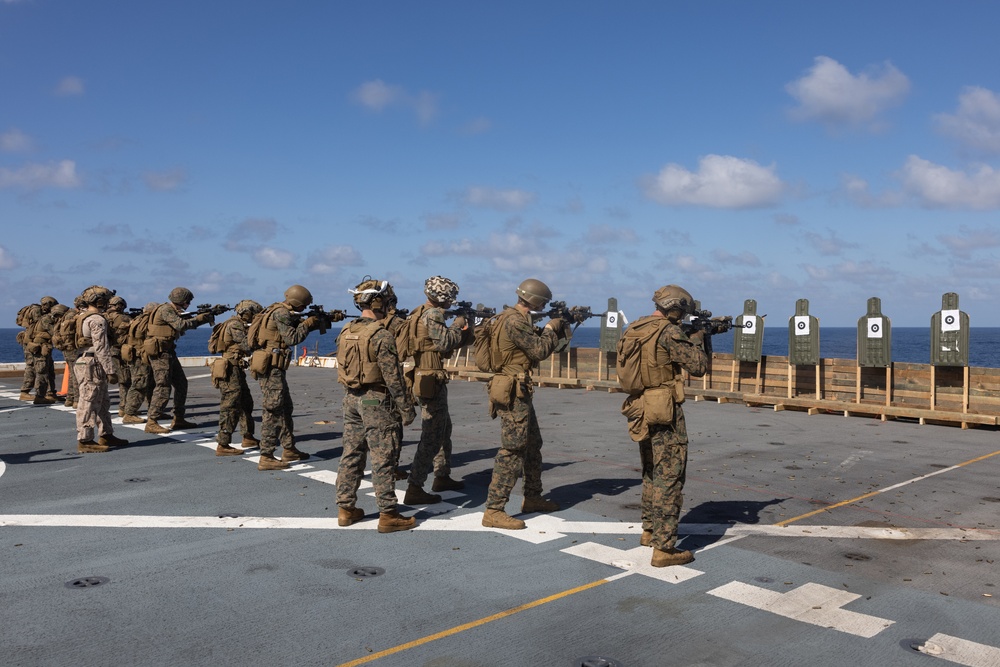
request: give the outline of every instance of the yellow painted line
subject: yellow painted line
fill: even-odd
[[[348,662],[336,666],[339,667],[354,667],[444,638],[511,616],[517,613],[543,605],[601,585],[609,582],[613,578],[606,578],[564,591],[514,608],[419,639]]]
[[[785,526],[794,522],[817,515],[842,506],[853,504],[865,499],[941,474],[1000,455],[1000,450],[994,452],[918,477],[843,501],[779,522],[773,525]]]

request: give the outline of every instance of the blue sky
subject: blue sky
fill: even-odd
[[[717,314],[739,314],[750,298],[771,325],[785,326],[803,297],[824,326],[853,326],[876,295],[895,326],[926,326],[945,292],[957,292],[973,326],[1000,326],[1000,81],[997,2],[882,2],[346,2],[0,0],[0,318],[12,326],[17,307],[49,293],[65,303],[93,282],[114,288],[134,306],[161,300],[178,284],[194,290],[196,302],[277,301],[290,283],[305,284],[326,308],[350,308],[348,289],[367,274],[392,281],[404,307],[421,303],[424,278],[444,274],[460,284],[460,298],[501,307],[526,276],[546,280],[557,298],[603,311],[612,296],[630,320],[650,312],[652,292],[660,285],[678,282]]]

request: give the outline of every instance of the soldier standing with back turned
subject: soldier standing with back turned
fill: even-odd
[[[118,394],[119,398],[118,415],[124,418],[126,398],[131,384],[131,375],[129,365],[122,360],[122,345],[127,339],[131,317],[124,312],[127,307],[126,299],[116,295],[110,299],[105,315],[109,325],[109,335],[111,343],[111,349],[115,372],[118,378]]]
[[[253,400],[246,378],[246,358],[252,351],[247,342],[247,327],[263,309],[257,301],[243,300],[235,305],[235,315],[221,324],[221,329],[217,334],[213,330],[213,338],[219,336],[216,351],[221,352],[222,357],[213,361],[212,382],[220,391],[219,427],[216,456],[242,455],[243,450],[231,446],[233,432],[238,425],[242,433],[242,446],[246,449],[258,448],[260,443],[254,436]]]
[[[108,323],[103,313],[114,293],[103,287],[96,285],[86,288],[81,296],[85,306],[76,319],[76,342],[77,360],[71,370],[77,376],[79,393],[76,416],[79,453],[105,452],[112,448],[127,445],[128,441],[114,436],[110,413],[109,383],[117,383],[108,332]],[[100,437],[94,441],[95,432]]]

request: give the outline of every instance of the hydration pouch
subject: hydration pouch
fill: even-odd
[[[211,365],[211,377],[213,385],[218,388],[222,382],[226,381],[229,374],[230,362],[224,358],[214,359]]]
[[[487,389],[490,402],[492,406],[504,409],[510,409],[513,404],[514,395],[517,378],[507,375],[497,374],[489,381]]]
[[[270,351],[262,349],[258,349],[253,352],[250,358],[250,364],[249,369],[254,376],[257,377],[268,374],[271,369],[272,356]]]
[[[673,386],[663,386],[649,389],[643,393],[643,410],[646,422],[650,425],[672,425],[674,420],[675,399],[674,394],[675,390]]]
[[[433,399],[438,395],[441,382],[438,376],[439,371],[431,370],[418,370],[414,371],[413,390],[413,394],[419,399]]]
[[[136,357],[136,350],[131,344],[126,343],[121,346],[120,353],[122,361],[126,363],[130,363],[134,361]]]
[[[146,357],[150,358],[159,356],[161,352],[161,348],[159,340],[154,338],[146,338],[143,342],[143,351]]]

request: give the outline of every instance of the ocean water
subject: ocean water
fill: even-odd
[[[892,331],[892,359],[897,362],[930,363],[930,329],[917,327],[894,327]],[[969,366],[1000,368],[1000,328],[986,327],[971,327],[970,332]],[[856,327],[821,327],[820,332],[820,355],[825,358],[856,359],[857,331]],[[207,343],[210,333],[208,326],[186,332],[178,341],[179,356],[207,356]],[[764,328],[763,355],[788,356],[788,327]],[[24,362],[23,350],[15,341],[19,328],[0,329],[0,363]],[[334,354],[336,337],[340,329],[333,329],[321,336],[315,331],[303,342],[311,354]],[[574,334],[572,342],[573,347],[594,348],[599,345],[600,327],[580,327]],[[722,353],[732,353],[732,332],[713,337],[714,351]],[[58,351],[53,354],[58,361],[62,359]],[[299,345],[297,353],[302,354],[303,346]]]

